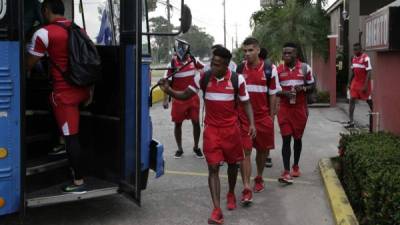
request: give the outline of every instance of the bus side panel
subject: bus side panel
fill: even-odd
[[[149,102],[148,97],[149,99],[150,76],[149,78],[149,63],[143,61],[142,65],[141,94],[141,117],[142,115],[141,122],[141,170],[144,171],[149,169],[150,163],[150,151],[151,131],[151,126],[150,117]]]
[[[0,216],[18,211],[20,206],[20,194],[21,190],[20,183],[20,167],[21,159],[20,150],[21,146],[20,135],[20,65],[20,45],[18,42],[0,41]]]

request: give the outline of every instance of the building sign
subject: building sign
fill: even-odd
[[[400,31],[398,28],[400,25],[400,7],[389,7],[387,8],[372,14],[366,18],[365,30],[366,34],[366,41],[365,46],[367,50],[400,50]]]
[[[0,19],[1,21],[4,17],[6,13],[7,9],[7,0],[0,0]]]

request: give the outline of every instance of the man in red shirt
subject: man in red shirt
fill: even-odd
[[[232,77],[237,75],[228,69],[229,62],[232,56],[228,49],[222,47],[214,50],[211,65],[211,73],[207,84],[206,79],[207,73],[197,73],[194,80],[194,83],[183,91],[179,91],[173,90],[165,79],[159,81],[160,86],[163,91],[175,98],[182,99],[188,99],[197,94],[200,89],[204,90],[205,106],[205,127],[203,135],[203,150],[208,165],[209,175],[208,181],[214,208],[208,222],[210,224],[223,224],[223,215],[220,206],[220,186],[219,171],[220,163],[224,161],[228,163],[228,171],[229,191],[227,195],[227,206],[228,210],[232,210],[236,208],[236,198],[234,192],[237,178],[238,168],[237,164],[243,160],[243,151],[240,136],[240,131],[238,122],[237,109],[235,100],[238,98],[244,106],[245,111],[250,123],[249,134],[253,139],[256,133],[254,125],[254,120],[248,93],[246,89],[246,84],[244,78],[238,74],[238,89],[236,95]]]
[[[253,189],[256,193],[264,191],[264,182],[262,177],[266,161],[267,156],[270,150],[274,148],[274,128],[273,121],[275,109],[276,94],[280,89],[277,72],[275,65],[265,65],[267,62],[259,58],[260,48],[258,40],[250,37],[244,41],[242,47],[245,56],[245,60],[238,68],[242,71],[236,71],[243,75],[246,81],[247,91],[249,92],[250,100],[253,110],[255,123],[257,134],[256,138],[252,139],[248,134],[249,124],[245,112],[241,106],[239,110],[239,117],[241,128],[241,133],[243,148],[245,152],[245,158],[241,165],[241,169],[244,187],[241,200],[242,204],[249,204],[252,200],[252,191],[250,187],[251,165],[251,153],[253,146],[257,150],[256,155],[257,175],[254,180],[255,184]],[[270,71],[266,72],[266,67],[270,67]]]
[[[172,120],[175,124],[174,133],[178,149],[173,157],[177,158],[181,158],[184,152],[182,146],[182,124],[184,120],[188,119],[192,120],[194,144],[193,151],[197,158],[203,158],[203,154],[198,146],[201,130],[199,120],[200,101],[198,95],[195,95],[191,98],[185,101],[174,98],[172,100],[172,105],[171,114]],[[165,76],[166,77],[179,70],[180,71],[170,78],[171,85],[173,86],[174,90],[181,91],[185,90],[193,81],[196,71],[202,69],[204,66],[199,62],[193,62],[183,68],[183,66],[191,61],[192,59],[189,54],[190,48],[189,44],[183,40],[177,39],[175,45],[175,53],[169,66],[171,69],[168,70]],[[169,100],[167,95],[165,95],[163,105],[166,110],[169,106]]]
[[[367,102],[372,112],[373,105],[371,95],[372,86],[371,83],[371,72],[372,68],[370,59],[368,55],[362,52],[361,45],[357,43],[353,45],[354,55],[352,59],[352,63],[351,67],[352,69],[352,73],[350,79],[350,83],[349,87],[350,93],[349,114],[350,120],[346,126],[346,128],[354,128],[354,116],[355,104],[357,100],[363,100]]]
[[[33,67],[43,56],[48,55],[52,65],[50,69],[52,80],[53,90],[49,97],[57,123],[65,139],[66,147],[69,156],[69,160],[73,171],[74,178],[72,184],[63,188],[63,192],[74,193],[82,193],[86,192],[85,185],[82,172],[83,168],[83,163],[81,157],[81,151],[78,134],[79,132],[79,105],[87,101],[90,97],[90,92],[89,88],[83,87],[77,87],[67,83],[60,71],[53,65],[58,65],[62,71],[66,71],[68,64],[68,35],[67,30],[53,23],[61,23],[68,26],[72,23],[64,17],[65,9],[62,0],[45,0],[42,4],[42,10],[43,16],[48,24],[34,33],[31,44],[28,50],[28,70],[32,69]]]
[[[308,116],[307,99],[305,94],[313,88],[314,80],[312,75],[310,66],[298,60],[297,47],[294,43],[286,43],[283,48],[283,59],[284,63],[279,65],[277,69],[280,85],[282,87],[282,91],[277,94],[281,97],[280,104],[280,108],[278,114],[278,121],[283,141],[282,149],[282,153],[284,168],[284,170],[278,182],[289,184],[293,183],[292,177],[296,177],[300,176],[299,161],[302,148],[302,138],[305,128]],[[294,162],[292,167],[292,171],[290,174],[291,142],[292,136],[294,140]]]

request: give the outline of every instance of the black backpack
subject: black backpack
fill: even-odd
[[[237,72],[231,71],[232,72],[230,80],[234,89],[234,95],[235,107],[237,106],[237,102],[239,91],[239,81]],[[210,69],[207,71],[206,71],[204,76],[203,79],[201,79],[200,83],[200,87],[203,93],[203,100],[205,100],[205,96],[207,87],[210,80],[212,74]]]
[[[62,75],[65,80],[71,85],[76,86],[84,87],[93,85],[98,80],[101,75],[101,60],[94,43],[90,39],[87,35],[79,26],[72,22],[69,27],[61,23],[53,23],[53,24],[63,28],[68,31],[68,66],[66,71],[62,71],[59,65],[58,65],[52,61],[51,62]]]
[[[317,100],[317,91],[315,86],[316,78],[317,77],[312,74],[314,80],[314,84],[311,85],[312,88],[306,92],[306,98],[307,104],[312,104],[316,102]],[[308,69],[308,65],[306,63],[302,63],[301,65],[302,67],[302,71],[304,78],[304,85],[307,85],[307,77],[306,77]]]

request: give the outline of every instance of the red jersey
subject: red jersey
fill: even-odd
[[[307,64],[307,70],[306,74],[303,74],[302,67],[302,63],[298,60],[293,68],[290,68],[284,64],[280,64],[277,69],[280,85],[284,91],[290,91],[294,86],[310,84],[314,83],[314,79],[312,75],[311,67]],[[282,96],[280,102],[281,106],[290,106],[292,107],[299,106],[303,107],[306,102],[305,92],[297,92],[296,97],[296,104],[293,105],[289,103],[289,99],[285,96]]]
[[[196,71],[204,68],[204,66],[199,62],[197,60],[195,65],[194,61],[185,67],[180,71],[173,76],[172,80],[172,77],[169,79],[174,81],[173,82],[172,86],[174,90],[180,91],[184,91],[187,87],[193,83],[194,76]],[[175,69],[179,70],[181,67],[191,60],[189,57],[185,60],[183,62],[179,60],[177,56],[174,56],[171,61],[169,68],[170,68],[164,76],[165,78],[173,73]]]
[[[370,59],[368,55],[364,53],[363,53],[359,56],[354,56],[353,55],[351,68],[352,68],[354,75],[353,79],[351,83],[351,89],[356,90],[360,90],[364,87],[367,77],[367,72],[371,70],[372,70]]]
[[[256,121],[270,115],[269,108],[269,103],[267,94],[272,95],[276,94],[281,89],[278,78],[277,70],[275,65],[272,65],[272,70],[271,79],[267,88],[267,80],[264,71],[265,64],[264,61],[260,60],[260,64],[253,68],[250,67],[247,62],[244,62],[243,75],[246,82],[247,91],[248,91],[254,115]],[[243,107],[240,107],[239,113],[241,121],[247,121],[247,117]]]
[[[205,92],[205,124],[218,127],[227,127],[232,126],[238,123],[238,113],[235,104],[234,88],[232,84],[231,79],[232,72],[228,69],[224,77],[218,80],[214,75],[211,75],[210,79]],[[238,75],[238,80],[239,84],[238,89],[238,93],[240,101],[245,101],[249,100],[249,95],[246,89],[246,85],[245,80],[242,75]],[[196,73],[193,84],[188,87],[196,92],[201,89],[200,85],[201,81],[204,77],[204,73]]]
[[[31,55],[42,57],[48,55],[51,61],[57,64],[63,71],[67,71],[68,61],[68,35],[67,31],[63,28],[54,24],[50,24],[38,30],[34,33],[31,44],[28,50]],[[73,86],[66,82],[59,70],[50,64],[50,72],[52,76],[53,84],[53,91],[57,93],[58,92],[74,90],[81,90],[85,88]],[[66,24],[68,27],[72,22],[64,18],[59,18],[54,21],[57,22]]]

